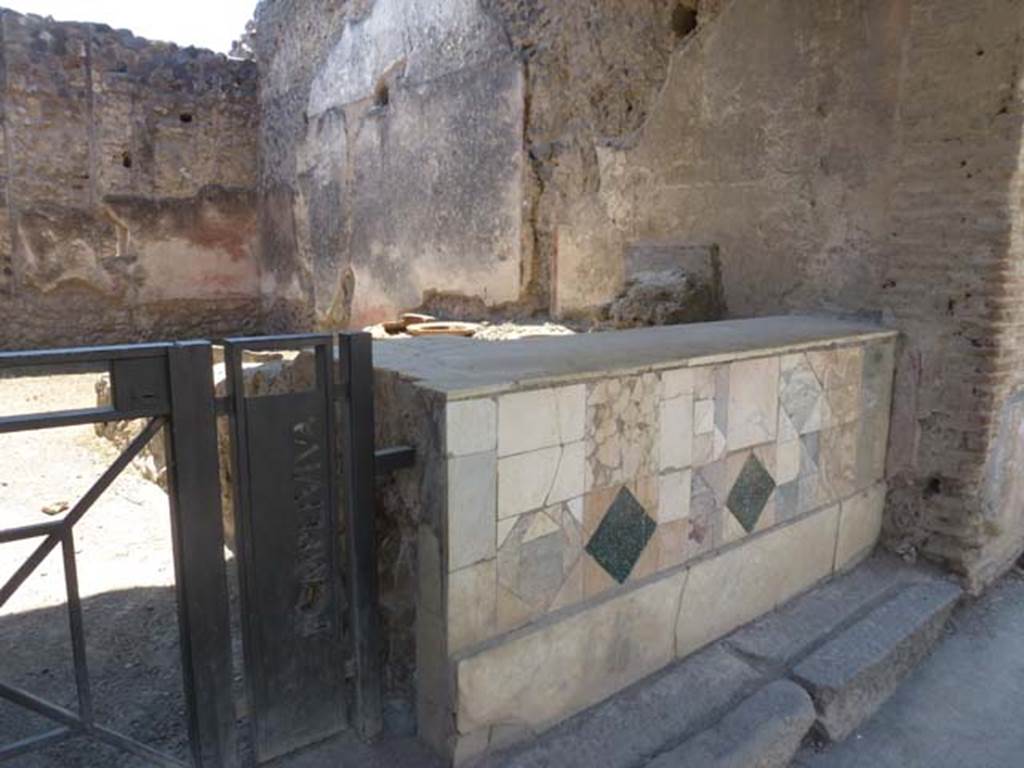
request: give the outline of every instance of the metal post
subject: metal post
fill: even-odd
[[[345,394],[347,407],[343,414],[342,449],[348,555],[348,571],[351,594],[350,629],[356,666],[356,725],[364,737],[372,737],[382,730],[377,565],[374,519],[374,413],[372,339],[368,333],[342,333],[339,337],[341,391]]]
[[[232,686],[229,604],[223,549],[224,543],[212,368],[212,352],[210,342],[181,342],[168,350],[172,410],[167,437],[167,471],[174,551],[184,686],[193,759],[197,768],[230,768],[238,764]]]

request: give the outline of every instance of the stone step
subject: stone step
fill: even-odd
[[[647,768],[783,768],[791,763],[804,738],[815,722],[815,708],[804,688],[788,680],[779,680],[769,684],[742,702],[715,725],[691,738],[678,747],[659,756],[649,763]]]
[[[910,584],[940,578],[927,569],[909,566],[897,558],[877,554],[853,570],[791,601],[777,610],[739,629],[726,640],[728,646],[756,666],[782,673],[847,626],[851,624],[892,595]]]
[[[667,768],[674,766],[761,768],[786,764],[811,727],[839,739],[877,707],[935,641],[961,590],[929,569],[908,566],[895,558],[876,555],[851,571],[811,591],[688,658],[554,727],[530,743],[468,763],[475,768]]]
[[[936,579],[906,586],[808,655],[793,668],[791,677],[810,693],[818,713],[816,729],[823,738],[836,741],[844,739],[884,703],[909,673],[929,652],[941,636],[946,623],[963,591],[951,582]]]
[[[528,745],[505,754],[499,753],[471,765],[494,768],[636,768],[669,746],[677,744],[689,734],[703,730],[731,707],[765,682],[762,675],[722,646],[715,645],[560,724]]]

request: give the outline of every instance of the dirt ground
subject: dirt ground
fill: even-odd
[[[75,527],[75,541],[95,711],[98,721],[181,759],[187,750],[181,680],[167,494],[129,466]],[[91,425],[4,435],[0,435],[0,529],[41,522],[62,517],[117,456],[115,447],[95,434]],[[60,549],[55,550],[0,610],[0,681],[17,686],[61,706],[77,709]],[[0,378],[0,415],[94,406],[97,374],[87,373],[47,378]],[[20,767],[139,766],[149,763],[79,738],[36,755],[16,758],[7,764]],[[52,723],[0,700],[0,745],[49,730]],[[5,582],[41,540],[0,544],[0,584]]]

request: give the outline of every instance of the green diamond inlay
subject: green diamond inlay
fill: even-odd
[[[620,584],[625,582],[654,532],[657,525],[646,513],[642,506],[628,489],[623,488],[616,496],[586,547],[586,551]]]
[[[776,485],[774,480],[754,454],[750,454],[727,498],[727,504],[731,512],[747,532],[752,531],[756,525],[762,511]]]

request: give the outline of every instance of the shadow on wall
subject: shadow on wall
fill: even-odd
[[[188,741],[180,661],[179,637],[175,590],[168,587],[142,587],[99,594],[82,600],[89,669],[96,721],[181,760],[187,760]],[[67,606],[60,605],[27,612],[0,616],[0,635],[3,651],[0,661],[0,680],[73,711],[77,711]],[[90,739],[78,738],[18,759],[18,768],[137,768],[141,760]],[[0,698],[0,746],[54,729],[55,724]]]

